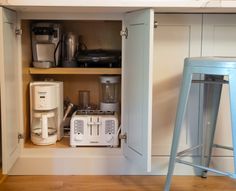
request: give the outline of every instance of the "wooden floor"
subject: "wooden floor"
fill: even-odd
[[[163,189],[165,178],[164,176],[8,176],[0,186],[0,191],[163,191]],[[226,177],[208,177],[207,179],[203,179],[199,177],[193,176],[174,176],[171,189],[173,191],[236,191],[236,181]]]

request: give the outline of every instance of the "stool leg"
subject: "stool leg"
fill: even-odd
[[[230,95],[230,103],[231,115],[231,119],[232,137],[233,147],[234,165],[234,173],[233,178],[236,179],[236,70],[233,74],[233,72],[229,75],[229,79]]]
[[[204,153],[203,151],[204,156],[204,160],[202,161],[202,165],[208,167],[209,167],[211,158],[213,144],[216,126],[217,118],[219,109],[221,94],[222,88],[222,84],[204,84],[204,111],[205,109],[204,116],[204,122],[203,127],[206,130],[203,142],[203,147]],[[206,75],[205,78],[207,80],[212,79],[210,80],[219,79],[223,79],[223,76],[218,76]],[[203,170],[202,174],[202,178],[207,176],[207,170]]]
[[[182,82],[177,110],[176,117],[175,126],[173,136],[171,151],[169,163],[168,171],[166,180],[165,185],[164,191],[169,191],[172,177],[174,169],[175,161],[177,153],[178,146],[181,129],[182,123],[184,119],[187,103],[189,93],[191,85],[192,78],[192,74],[191,73],[187,67],[184,68],[184,69]]]

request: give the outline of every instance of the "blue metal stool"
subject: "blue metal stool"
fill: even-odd
[[[176,116],[175,127],[173,135],[172,145],[169,164],[168,172],[165,185],[165,191],[169,191],[174,168],[176,162],[192,166],[198,168],[202,169],[202,176],[205,177],[208,170],[209,171],[230,177],[236,179],[236,58],[212,57],[201,57],[197,58],[186,58],[184,63],[184,67],[183,76],[179,99]],[[204,143],[177,153],[178,146],[182,124],[184,119],[186,108],[187,103],[191,85],[192,81],[194,83],[204,83],[204,103],[205,116],[203,116],[208,123],[208,126],[210,123],[209,133],[210,137],[204,141]],[[219,108],[219,104],[221,95],[222,84],[227,83],[229,84],[230,97],[231,119],[232,134],[233,148],[230,147],[213,144],[216,122]],[[223,149],[233,150],[234,162],[234,173],[224,172],[215,169],[209,168],[211,157],[212,147],[222,148]],[[190,152],[199,148],[203,148],[204,149],[202,165],[194,164],[180,159],[185,153]],[[192,80],[193,74],[202,74],[205,76],[204,80]],[[228,81],[224,80],[223,76],[228,76]]]

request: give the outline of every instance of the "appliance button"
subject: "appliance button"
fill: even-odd
[[[82,141],[83,140],[83,136],[80,134],[76,134],[75,136],[75,140],[78,141]]]
[[[111,134],[107,134],[106,136],[106,140],[108,143],[112,141],[113,137]]]

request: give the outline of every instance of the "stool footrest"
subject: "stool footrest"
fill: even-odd
[[[210,84],[226,84],[230,83],[226,80],[222,80],[218,79],[216,80],[192,80],[192,83],[204,83],[207,84],[205,83]]]
[[[201,165],[197,165],[190,162],[189,162],[176,158],[175,162],[176,160],[176,162],[191,166],[193,166],[193,167],[202,169],[208,171],[219,174],[226,176],[228,176],[235,179],[235,177],[236,179],[235,174],[221,171],[211,168],[206,167]]]
[[[203,144],[199,144],[201,145],[197,145],[197,146],[186,149],[177,153],[177,157],[180,157],[187,153],[191,152],[196,149],[198,149],[198,148],[203,146]],[[213,144],[213,147],[218,148],[229,150],[233,151],[233,147],[225,146],[217,144]]]
[[[227,149],[228,150],[232,150],[233,152],[233,147],[225,146],[220,145],[216,144],[213,144],[213,147],[218,148]]]
[[[197,146],[186,149],[177,153],[177,157],[181,157],[183,155],[192,151],[196,149],[198,149],[198,148],[203,146],[203,144],[199,144],[201,145],[197,145]]]

